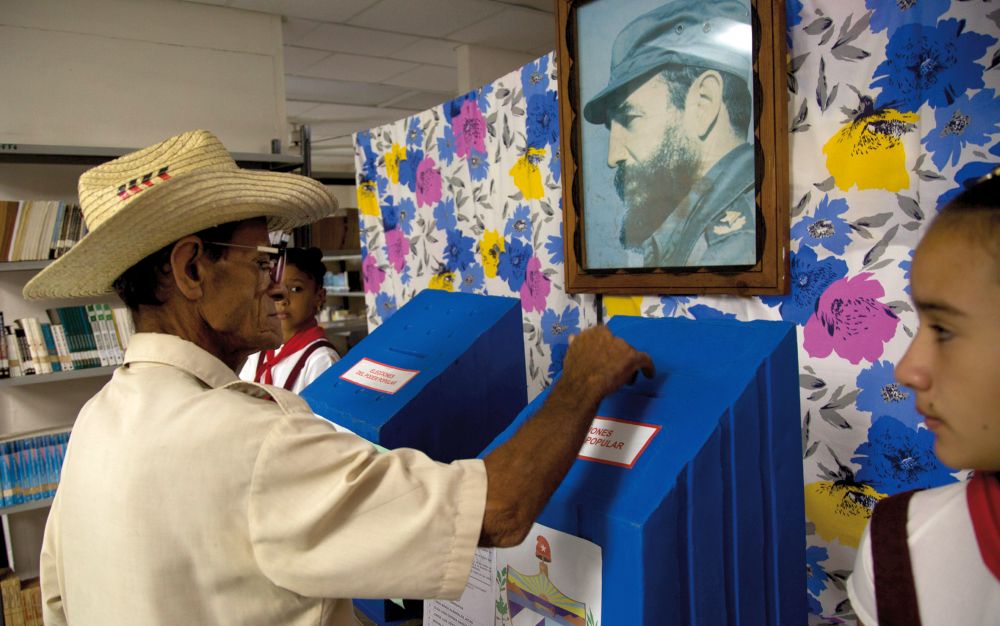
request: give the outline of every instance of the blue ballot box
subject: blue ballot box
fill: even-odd
[[[783,322],[718,320],[654,319],[615,317],[608,325],[611,332],[651,355],[658,371],[654,379],[642,378],[605,399],[576,461],[538,520],[542,524],[598,544],[603,554],[601,625],[684,624],[703,626],[805,624],[807,616],[804,508],[796,337],[794,326]],[[532,402],[483,454],[510,438],[544,401],[547,391]]]
[[[428,290],[417,295],[300,393],[317,414],[385,448],[417,448],[440,462],[476,457],[513,419],[527,402],[521,309],[518,299]],[[394,623],[419,615],[422,604],[406,601],[406,608],[383,600],[359,600],[355,603],[378,624]]]
[[[526,385],[520,300],[510,298],[426,290],[417,295],[300,393],[316,413],[385,448],[409,447],[418,449],[442,462],[475,457],[526,405]]]

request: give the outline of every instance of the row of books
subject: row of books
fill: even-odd
[[[0,440],[0,507],[8,507],[49,498],[55,495],[66,448],[70,434],[69,430],[61,429],[50,431],[39,432],[33,435],[20,435],[16,438]]]
[[[42,598],[39,579],[35,578],[26,581],[22,584],[17,575],[8,568],[1,568],[0,573],[0,599],[3,605],[3,626],[44,626],[42,615]]]
[[[55,259],[70,249],[87,232],[79,204],[48,200],[27,201],[0,201],[0,261],[22,261]]]
[[[0,326],[3,330],[3,339],[0,343],[0,378],[15,377],[121,364],[129,339],[134,332],[134,324],[126,307],[99,303],[48,309],[48,321],[35,318],[20,318],[7,325],[0,311]]]

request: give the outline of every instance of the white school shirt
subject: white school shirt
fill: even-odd
[[[907,533],[920,619],[923,626],[996,626],[1000,621],[1000,583],[983,562],[974,532],[966,494],[967,482],[962,482],[915,493],[909,502]],[[867,626],[877,626],[874,574],[869,525],[864,532],[856,554],[854,570],[847,582],[847,592],[857,617]]]
[[[297,394],[322,374],[325,370],[338,361],[340,357],[336,351],[331,348],[325,346],[315,350],[310,354],[295,383],[290,391]],[[273,384],[283,388],[284,384],[295,365],[305,350],[315,342],[312,342],[298,351],[290,355],[272,367]],[[257,366],[262,353],[258,352],[251,355],[239,373],[240,379],[250,382],[254,381]],[[279,347],[275,352],[281,351]]]

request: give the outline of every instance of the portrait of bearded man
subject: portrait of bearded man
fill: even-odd
[[[582,116],[588,122],[606,130],[606,159],[599,166],[612,168],[614,199],[621,202],[621,216],[610,221],[607,195],[598,203],[588,203],[588,209],[604,232],[587,232],[587,269],[611,267],[747,267],[757,261],[757,219],[752,131],[753,102],[749,85],[752,75],[752,35],[748,2],[739,0],[705,3],[677,0],[660,5],[629,22],[616,36],[611,51],[611,67],[606,86],[586,101]],[[584,145],[585,179],[598,162],[596,153],[604,146]],[[608,258],[632,259],[626,262],[607,262]]]

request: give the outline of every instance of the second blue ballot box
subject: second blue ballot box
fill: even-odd
[[[603,548],[601,625],[676,624],[705,626],[806,624],[805,531],[796,336],[794,326],[783,322],[719,320],[655,319],[616,317],[608,325],[611,332],[651,355],[658,371],[654,379],[640,379],[604,399],[577,460],[537,521],[544,525],[587,539]],[[540,407],[547,394],[540,395],[483,454],[507,440]]]
[[[526,385],[520,301],[512,298],[426,290],[417,295],[300,393],[317,414],[385,448],[409,447],[418,449],[439,461],[447,462],[462,458],[474,458],[526,405]]]

